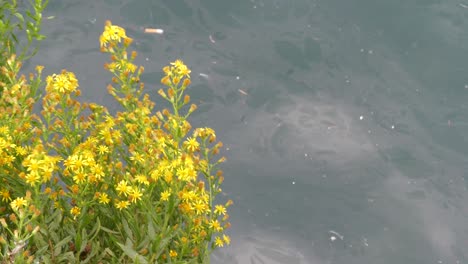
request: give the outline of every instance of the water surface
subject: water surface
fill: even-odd
[[[112,109],[116,106],[105,89],[109,76],[102,67],[107,57],[99,53],[98,38],[107,19],[126,28],[139,54],[138,62],[146,67],[143,79],[152,97],[159,102],[156,91],[160,88],[161,67],[180,57],[191,67],[193,84],[188,92],[200,107],[192,121],[195,126],[212,126],[225,144],[226,166],[224,192],[236,202],[231,211],[233,245],[214,254],[214,263],[341,263],[345,264],[414,263],[468,263],[467,174],[468,143],[467,139],[468,61],[468,9],[456,1],[312,0],[197,0],[112,0],[92,1],[69,1],[51,1],[45,16],[57,16],[44,22],[44,33],[49,36],[32,64],[45,64],[47,74],[65,68],[76,72],[83,91],[83,99],[105,104]],[[164,35],[149,35],[142,32],[145,27],[164,28]]]

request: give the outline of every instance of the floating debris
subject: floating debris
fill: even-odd
[[[209,79],[209,75],[204,73],[199,73],[199,76],[205,78],[205,79]]]
[[[238,91],[242,94],[246,96],[248,96],[248,93],[245,91],[241,89],[238,89]]]
[[[332,241],[336,240],[336,236],[337,237],[341,240],[343,241],[344,240],[344,236],[333,230],[330,230],[329,233],[333,235],[335,235],[330,237],[330,238]]]
[[[211,43],[216,43],[216,42],[211,34],[210,36],[209,34],[209,39]]]
[[[145,28],[144,31],[144,33],[155,34],[163,34],[164,32],[164,30],[163,29],[153,28]]]

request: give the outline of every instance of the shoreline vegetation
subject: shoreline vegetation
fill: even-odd
[[[47,5],[47,0],[31,0],[30,9],[20,12],[16,0],[7,0],[0,3],[0,258],[0,264],[13,263],[209,263],[211,251],[230,244],[230,238],[225,232],[230,226],[227,208],[233,204],[231,200],[220,202],[216,197],[222,191],[223,173],[218,166],[227,159],[219,155],[223,143],[217,140],[215,131],[209,127],[193,128],[188,120],[197,107],[190,103],[190,96],[184,92],[190,84],[190,69],[179,59],[162,68],[165,75],[161,81],[164,88],[157,93],[171,104],[169,109],[156,110],[140,79],[144,67],[133,64],[138,53],[128,50],[133,40],[127,36],[124,29],[107,21],[99,41],[102,52],[109,54],[110,60],[104,66],[112,76],[107,89],[122,109],[113,115],[102,105],[80,101],[79,82],[73,72],[67,70],[42,78],[43,66],[36,66],[35,71],[27,76],[20,74],[23,62],[38,52],[39,42],[45,38],[40,32],[43,11]],[[20,41],[16,38],[18,34],[26,37]],[[40,107],[40,113],[34,113],[34,107]]]

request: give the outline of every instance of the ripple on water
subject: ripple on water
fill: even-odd
[[[262,263],[277,264],[286,264],[324,263],[313,257],[307,257],[296,247],[283,236],[279,236],[275,234],[261,233],[257,231],[254,233],[236,238],[232,239],[235,241],[235,245],[221,251],[217,251],[213,253],[212,260],[213,263],[232,264],[236,263],[243,264],[251,263],[252,264]],[[311,254],[311,252],[307,252],[307,254]]]

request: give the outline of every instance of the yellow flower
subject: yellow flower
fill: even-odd
[[[162,192],[161,195],[161,201],[168,201],[171,194],[170,192],[166,190],[167,191]]]
[[[223,241],[220,237],[216,237],[215,240],[215,245],[218,247],[222,247],[224,246],[224,242]]]
[[[79,207],[75,206],[74,207],[70,209],[70,212],[73,216],[75,220],[77,216],[81,213],[81,209]]]
[[[0,196],[2,201],[4,202],[11,201],[11,199],[10,192],[8,190],[4,189],[0,190]]]
[[[130,192],[132,187],[128,186],[128,182],[125,180],[121,180],[123,181],[120,181],[115,189],[118,191],[120,195],[122,195],[127,196]]]
[[[173,65],[175,69],[172,70],[172,71],[177,73],[180,76],[185,76],[188,78],[190,78],[189,74],[191,73],[191,72],[185,64],[180,60],[176,60],[176,61],[171,63],[171,65]]]
[[[164,180],[168,183],[170,184],[171,183],[173,179],[173,175],[171,171],[170,170],[166,170],[168,171],[165,171],[164,176]]]
[[[39,75],[41,74],[43,69],[44,69],[44,66],[42,65],[37,65],[36,68],[35,68]]]
[[[110,145],[114,144],[114,140],[112,138],[112,134],[110,130],[111,129],[105,128],[99,132],[100,138],[106,142],[106,144]]]
[[[120,210],[124,209],[128,207],[130,203],[127,201],[120,201],[115,204],[116,208]]]
[[[132,203],[136,203],[137,201],[141,200],[142,194],[138,188],[135,187],[131,188],[131,189],[129,193],[129,199]]]
[[[184,67],[179,69],[179,74],[185,76],[186,78],[190,78],[190,76],[191,70],[187,67],[186,66]]]
[[[189,150],[190,152],[194,152],[198,150],[199,148],[199,144],[196,139],[197,138],[191,137],[186,140],[185,145],[188,151]]]
[[[26,183],[30,184],[31,186],[35,186],[40,180],[40,176],[38,172],[36,171],[32,171],[26,175]]]
[[[160,175],[160,171],[157,169],[155,169],[151,171],[150,176],[152,180],[157,181],[159,179]]]
[[[26,200],[22,197],[18,197],[10,203],[11,208],[16,211],[23,207],[27,206],[28,204],[27,200]]]
[[[25,148],[21,146],[16,146],[15,151],[16,149],[16,153],[20,156],[24,156],[28,153],[27,152],[26,148]]]
[[[0,134],[7,135],[9,135],[9,127],[7,126],[1,126],[0,129]]]
[[[77,184],[79,184],[85,182],[86,178],[86,174],[83,172],[80,172],[76,173],[73,177],[74,182]]]
[[[220,224],[218,220],[212,220],[209,225],[212,230],[219,232],[223,230],[223,229]]]
[[[103,168],[99,164],[95,164],[91,169],[93,174],[96,179],[97,180],[101,180],[105,175]]]
[[[230,241],[230,237],[224,234],[223,237],[223,239],[226,245],[229,245],[231,240]]]
[[[172,74],[171,68],[170,66],[166,66],[162,68],[164,69],[163,70],[166,75],[167,76],[171,76]]]
[[[196,197],[196,193],[193,191],[186,191],[182,192],[182,199],[185,201],[193,201]]]
[[[176,174],[179,180],[184,181],[188,181],[190,180],[189,175],[189,169],[187,168],[178,168],[176,172]]]
[[[73,72],[68,72],[64,70],[61,74],[54,74],[46,78],[46,91],[50,93],[51,92],[56,92],[60,94],[70,93],[76,90],[79,85],[78,86],[78,81],[75,76]]]
[[[68,157],[64,164],[67,168],[68,169],[75,172],[82,171],[84,167],[89,165],[89,161],[84,156],[80,154],[81,155],[73,155]]]
[[[111,21],[106,21],[106,24],[103,32],[100,38],[100,46],[103,47],[107,47],[108,42],[118,42],[120,43],[122,39],[126,39],[129,37],[127,37],[124,29],[118,26],[112,25]]]
[[[109,148],[108,147],[104,145],[100,145],[99,147],[98,145],[98,153],[101,155],[103,155],[109,152]]]
[[[169,63],[172,65],[176,67],[177,68],[185,66],[182,60],[177,59],[176,61]]]
[[[215,214],[224,215],[226,214],[226,208],[222,205],[215,205],[215,209],[214,212]]]
[[[144,164],[145,161],[143,157],[140,153],[133,152],[131,158],[130,156],[130,160],[135,161],[141,164]]]
[[[107,204],[111,201],[110,200],[108,196],[107,193],[101,193],[100,192],[99,197],[98,199],[99,203],[103,204]]]
[[[146,176],[141,174],[140,174],[135,177],[137,182],[145,185],[149,185],[149,182]]]
[[[206,203],[200,199],[199,199],[194,203],[193,202],[192,206],[195,211],[197,215],[201,215],[202,214],[208,210],[208,207]]]

